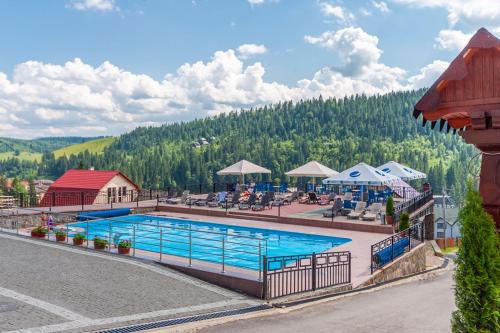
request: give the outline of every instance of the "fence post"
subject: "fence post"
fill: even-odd
[[[225,205],[225,213],[227,216],[228,212],[228,205],[227,196],[226,194]]]
[[[192,233],[191,224],[189,224],[189,267],[193,266],[192,265]]]
[[[262,293],[262,299],[267,299],[267,294],[268,296],[267,289],[267,257],[265,254],[263,257],[263,274]]]
[[[139,208],[139,193],[137,194],[136,203],[136,208]]]
[[[211,191],[215,193],[216,191],[216,183],[213,183],[213,191]]]
[[[159,203],[159,193],[157,193],[156,198],[156,204],[158,207]]]
[[[225,240],[223,236],[222,241],[222,273],[225,273]]]
[[[315,291],[316,289],[316,255],[314,251],[312,254],[312,290]]]
[[[281,207],[281,203],[279,203],[278,206],[278,217],[282,216],[281,215],[280,213]]]
[[[110,221],[109,225],[108,238],[108,252],[111,252],[111,245],[112,239],[111,241],[112,229],[112,225]]]
[[[152,200],[153,199],[152,190],[153,189],[148,190],[150,191],[150,200]]]
[[[373,251],[374,245],[371,245],[371,249],[370,262],[371,274],[373,274],[374,270],[374,254],[373,256],[374,249]]]
[[[160,249],[159,247],[160,253],[160,263],[162,260],[162,249],[163,237],[163,233],[161,227],[160,229]]]
[[[391,236],[391,261],[395,260],[394,259],[394,236]]]
[[[81,199],[82,211],[84,211],[84,192],[81,192]]]
[[[134,223],[133,228],[133,255],[135,258],[136,246],[136,226]]]
[[[49,211],[52,211],[52,207],[56,205],[56,192],[53,192],[52,195],[52,203],[50,207],[49,206]]]
[[[68,245],[69,241],[69,222],[66,222],[66,242]]]
[[[259,268],[259,276],[258,278],[260,282],[262,279],[262,275],[261,277],[262,271],[262,260],[261,241],[259,240],[258,254],[259,258],[258,262]]]
[[[88,219],[87,217],[86,224],[86,244],[88,249],[89,245],[89,238],[88,240],[89,232],[89,224]]]
[[[348,283],[351,283],[351,253],[349,250],[348,255]]]

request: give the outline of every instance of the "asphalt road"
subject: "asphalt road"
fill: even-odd
[[[296,332],[319,333],[323,332],[334,333],[350,332],[361,333],[389,332],[414,333],[435,333],[451,332],[450,325],[451,313],[454,309],[453,283],[452,276],[453,272],[449,270],[436,276],[367,293],[363,293],[329,302],[313,305],[289,312],[231,322],[198,330],[197,332],[207,333],[236,332],[241,333],[250,332],[254,333],[258,332],[289,333]]]

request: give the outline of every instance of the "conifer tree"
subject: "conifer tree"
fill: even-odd
[[[462,244],[458,252],[457,265],[455,276],[455,301],[458,309],[452,315],[452,330],[456,333],[475,333],[500,332],[500,244],[498,235],[496,234],[494,222],[490,215],[486,213],[482,206],[482,200],[478,192],[474,190],[471,182],[469,182],[464,206],[459,213],[459,217],[461,224]]]

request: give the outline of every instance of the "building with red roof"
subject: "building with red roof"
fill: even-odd
[[[129,202],[134,201],[139,190],[138,186],[124,174],[118,171],[92,170],[70,169],[51,185],[41,201],[39,205],[43,207],[54,206],[62,206],[103,204],[119,202]]]

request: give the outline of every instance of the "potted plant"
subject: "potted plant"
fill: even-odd
[[[95,236],[93,240],[94,248],[94,249],[99,250],[104,250],[108,245],[108,241],[104,239],[99,237],[100,236]]]
[[[389,196],[387,200],[386,207],[386,215],[385,217],[387,224],[393,225],[394,213],[394,208],[393,197],[391,196]]]
[[[129,240],[121,240],[118,244],[118,253],[121,254],[129,254],[132,244],[133,243]]]
[[[407,236],[407,231],[405,230],[409,229],[410,225],[410,221],[409,223],[410,218],[409,214],[406,212],[405,212],[401,214],[399,227],[399,231],[401,232],[405,231],[404,232],[402,235],[403,237]]]
[[[47,228],[46,228],[39,226],[31,230],[31,237],[36,238],[45,238],[47,234],[48,231]]]
[[[59,230],[57,230],[55,234],[56,238],[56,241],[59,242],[65,242],[66,240],[66,235],[65,231]]]
[[[76,234],[73,238],[73,245],[79,246],[83,245],[84,240],[85,242],[85,237],[84,235],[79,233],[80,234]]]

